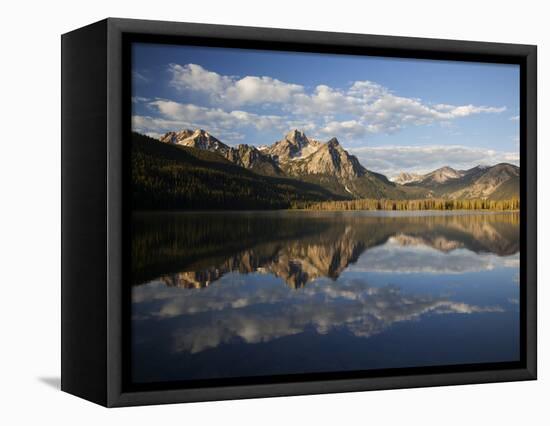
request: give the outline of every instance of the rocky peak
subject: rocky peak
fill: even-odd
[[[160,138],[161,142],[176,144],[210,151],[219,153],[225,156],[226,153],[230,150],[229,146],[224,144],[206,131],[202,129],[191,130],[189,129],[185,129],[178,132],[169,132]]]
[[[361,165],[355,156],[351,155],[341,146],[336,138],[332,138],[327,142],[323,144],[312,154],[304,158],[287,163],[285,170],[290,174],[299,176],[308,175],[325,175],[334,176],[342,179],[349,180],[363,175],[367,172]]]
[[[322,144],[316,140],[308,138],[304,132],[296,129],[294,129],[285,135],[285,137],[281,140],[276,142],[264,151],[270,155],[280,164],[293,160],[306,157],[314,153]]]
[[[463,176],[464,174],[448,166],[444,166],[424,176],[423,181],[431,182],[439,184],[444,183],[451,179],[457,179]]]
[[[244,167],[249,168],[253,165],[254,162],[259,160],[265,157],[258,149],[253,146],[246,144],[239,144],[236,148],[232,148],[232,157],[230,160]]]
[[[245,168],[250,169],[258,173],[268,175],[280,175],[282,172],[276,163],[270,156],[265,154],[252,145],[241,144],[236,147],[231,147],[223,143],[207,131],[202,129],[193,130],[185,129],[178,132],[169,132],[160,138],[161,142],[174,144],[215,152],[231,162]]]
[[[301,131],[297,129],[293,129],[285,135],[285,139],[291,142],[293,142],[299,145],[306,144],[308,143],[308,139],[303,131]]]
[[[172,131],[168,132],[160,138],[160,141],[166,143],[177,144],[181,141],[185,140],[193,135],[194,131],[190,129],[183,129],[183,130],[176,132],[177,131]]]
[[[415,173],[401,172],[391,180],[393,180],[393,182],[403,185],[416,182],[422,180],[423,176]]]
[[[336,139],[338,138],[333,137],[327,142],[327,146],[331,147],[332,148],[340,148],[340,145],[338,140]]]

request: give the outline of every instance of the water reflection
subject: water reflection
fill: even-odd
[[[207,314],[196,326],[180,328],[174,335],[174,350],[195,353],[226,343],[242,340],[247,343],[267,342],[280,337],[301,333],[311,326],[318,334],[327,335],[331,330],[344,328],[356,337],[367,337],[380,332],[396,322],[414,320],[425,314],[467,314],[479,312],[502,312],[501,306],[478,306],[437,297],[404,294],[399,288],[388,286],[380,288],[370,287],[358,279],[341,282],[316,282],[303,291],[293,294],[280,287],[260,287],[253,292],[241,282],[231,282],[224,286],[215,285],[208,292],[195,292],[190,295],[164,288],[158,283],[149,286],[136,296],[134,302],[139,303],[152,298],[162,302],[158,309],[151,312],[149,318],[171,318],[189,315]],[[266,304],[271,305],[260,312],[252,308]]]
[[[374,216],[364,213],[306,213],[296,212],[274,213],[257,212],[245,214],[180,214],[136,215],[133,244],[134,282],[141,283],[160,277],[168,285],[187,288],[204,287],[219,279],[228,272],[237,271],[241,273],[260,272],[270,273],[281,278],[291,287],[298,288],[320,277],[336,278],[366,250],[389,242],[410,247],[428,247],[447,253],[463,248],[475,253],[492,253],[502,256],[518,253],[519,247],[518,231],[519,214],[478,214],[419,216]],[[394,266],[402,269],[405,264],[399,260]],[[460,262],[451,262],[453,268],[460,268]],[[421,265],[415,261],[415,268]]]
[[[516,360],[518,355],[518,328],[519,214],[386,215],[368,213],[250,212],[246,213],[162,214],[138,214],[133,217],[132,267],[134,286],[132,292],[133,368],[134,380],[142,382],[305,372]],[[316,347],[317,351],[304,353],[304,344]],[[248,361],[244,366],[241,359],[246,354]]]

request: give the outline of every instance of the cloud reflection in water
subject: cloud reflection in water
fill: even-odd
[[[467,314],[479,312],[501,312],[502,308],[498,306],[478,306],[427,295],[406,294],[394,286],[372,287],[357,279],[335,281],[321,279],[296,292],[281,284],[261,285],[250,285],[229,274],[217,283],[205,289],[194,291],[167,287],[157,281],[136,289],[134,295],[134,304],[155,301],[156,308],[137,320],[180,318],[180,325],[173,334],[175,351],[196,353],[226,343],[237,341],[252,343],[266,342],[281,337],[300,333],[308,329],[313,329],[320,334],[325,334],[334,329],[345,329],[357,337],[369,337],[398,322],[415,320],[426,314]]]

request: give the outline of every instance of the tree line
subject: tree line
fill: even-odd
[[[480,210],[503,211],[517,211],[520,207],[520,202],[519,198],[514,198],[506,200],[474,199],[442,199],[431,198],[427,199],[408,200],[372,199],[361,199],[338,201],[306,202],[293,202],[290,209],[315,210],[335,210],[339,211],[350,210],[379,210],[402,211],[433,210]]]

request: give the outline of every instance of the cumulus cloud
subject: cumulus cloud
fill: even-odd
[[[504,107],[498,107],[476,106],[473,105],[457,106],[443,104],[439,104],[434,106],[434,110],[436,114],[438,114],[440,118],[446,119],[450,119],[459,117],[463,117],[474,114],[485,113],[500,113],[505,111],[507,109]]]
[[[416,126],[430,124],[436,122],[444,122],[477,114],[488,113],[501,113],[507,109],[503,107],[477,106],[471,104],[458,106],[446,104],[431,105],[424,103],[419,99],[397,96],[388,89],[376,83],[369,81],[356,81],[346,91],[337,89],[324,85],[317,86],[312,94],[300,93],[293,97],[293,102],[288,108],[298,113],[313,116],[321,114],[349,114],[355,119],[338,122],[334,121],[326,124],[321,130],[324,134],[332,129],[341,130],[348,136],[361,136],[367,133],[395,132],[407,126]],[[350,133],[345,131],[353,123],[354,131]]]
[[[439,104],[432,105],[419,99],[399,96],[380,84],[368,80],[352,82],[347,88],[337,88],[322,84],[318,85],[309,93],[303,85],[283,81],[267,76],[256,76],[250,75],[242,77],[223,75],[204,68],[197,64],[170,64],[168,70],[171,75],[170,85],[178,90],[202,94],[212,107],[221,108],[227,111],[248,106],[275,105],[284,115],[289,114],[288,121],[316,123],[310,125],[311,130],[326,135],[347,138],[358,138],[370,133],[392,133],[409,126],[419,126],[439,122],[447,122],[477,114],[496,114],[505,111],[505,107]]]
[[[200,91],[217,94],[224,93],[231,84],[231,78],[219,74],[205,69],[199,65],[193,64],[182,65],[176,64],[170,64],[168,69],[172,76],[171,85],[176,88]]]
[[[294,94],[300,93],[304,90],[302,86],[294,84],[285,83],[270,77],[263,77],[247,76],[237,81],[228,89],[226,95],[229,101],[239,105],[261,103],[277,103],[288,102]]]
[[[131,99],[132,103],[136,104],[139,103],[144,103],[150,101],[150,99],[145,97],[135,96],[134,95]]]
[[[199,91],[207,94],[212,101],[226,105],[237,106],[251,104],[288,102],[293,95],[303,92],[303,87],[299,85],[285,82],[266,76],[246,76],[240,79],[229,76],[224,76],[206,69],[196,64],[189,64],[185,65],[171,64],[168,68],[172,75],[171,85],[181,90]]]
[[[161,115],[171,120],[186,121],[194,123],[216,123],[219,127],[226,128],[230,128],[252,126],[260,130],[284,125],[282,117],[273,115],[261,115],[239,110],[226,111],[220,108],[212,108],[202,107],[191,104],[183,104],[168,100],[156,100],[149,103],[151,107],[156,108]]]
[[[225,141],[240,141],[244,139],[245,135],[237,130],[233,130],[214,124],[207,126],[205,122],[203,124],[186,120],[175,120],[149,116],[134,115],[132,118],[132,126],[133,130],[140,133],[157,139],[166,133],[175,129],[196,128],[196,127],[207,128],[211,132]]]
[[[519,165],[519,152],[503,152],[490,149],[470,147],[458,145],[427,145],[425,146],[380,146],[352,148],[348,150],[358,157],[361,163],[366,167],[389,176],[393,176],[404,170],[419,173],[426,173],[443,166],[450,165],[458,169],[467,169],[479,165],[491,165],[503,162]]]
[[[408,125],[426,125],[437,121],[444,122],[476,114],[489,113],[500,113],[505,111],[506,107],[495,107],[468,105],[457,106],[445,104],[430,105],[423,102],[419,99],[397,96],[381,85],[368,81],[358,81],[353,83],[347,91],[338,90],[325,85],[317,86],[314,93],[310,95],[302,94],[295,96],[293,110],[310,115],[322,114],[349,113],[356,119],[341,122],[341,128],[353,121],[355,128],[362,127],[362,131],[356,130],[352,134],[355,136],[367,133],[394,132]],[[331,127],[336,128],[336,122],[332,122]]]
[[[357,114],[361,114],[361,108],[362,100],[346,94],[342,91],[330,87],[326,85],[318,85],[315,89],[313,93],[309,94],[302,93],[297,95],[293,98],[293,103],[287,107],[300,114],[310,115],[327,114],[339,114],[344,113]]]
[[[339,121],[332,121],[328,122],[325,126],[320,129],[320,132],[326,135],[331,136],[337,135],[340,137],[356,138],[364,135],[368,132],[368,127],[355,120],[337,122]]]
[[[238,143],[256,133],[254,144],[269,144],[273,140],[258,140],[264,135],[282,134],[293,128],[303,129],[310,136],[324,140],[337,136],[345,146],[367,141],[371,135],[395,133],[407,128],[437,124],[458,127],[457,120],[480,114],[499,114],[507,110],[504,106],[440,103],[434,103],[418,98],[400,96],[387,87],[369,80],[352,81],[346,87],[332,87],[326,84],[319,84],[312,88],[268,76],[254,75],[238,76],[224,75],[196,64],[172,64],[168,66],[169,84],[174,90],[172,99],[153,99],[136,95],[132,100],[134,105],[133,130],[156,137],[166,132],[186,128],[204,128],[227,143]],[[465,169],[481,164],[494,164],[500,162],[519,163],[519,154],[515,152],[499,152],[489,149],[453,145],[365,147],[348,149],[368,168],[392,177],[402,171],[424,173],[445,165]],[[139,76],[135,74],[134,79],[141,81]],[[514,115],[511,120],[520,118]],[[454,134],[461,134],[457,129]]]
[[[286,130],[288,125],[283,117],[275,115],[262,115],[239,110],[233,110],[227,111],[220,108],[212,108],[199,106],[192,104],[186,104],[164,99],[157,99],[152,101],[147,101],[146,105],[156,115],[133,115],[132,120],[132,126],[135,131],[150,135],[156,135],[185,128],[205,128],[220,138],[237,141],[243,139],[244,135],[239,133],[239,129],[253,128],[259,130],[273,129]]]

